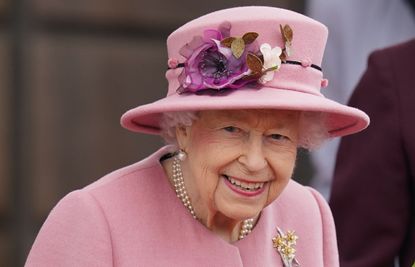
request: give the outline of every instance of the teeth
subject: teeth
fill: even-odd
[[[230,178],[232,183],[236,185],[241,186],[242,185],[240,181]]]
[[[232,178],[228,176],[224,176],[228,179],[227,180],[231,182],[231,184],[235,185],[244,190],[249,191],[255,191],[260,189],[263,187],[264,183],[248,183],[239,181]]]

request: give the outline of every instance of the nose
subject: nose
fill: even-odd
[[[248,171],[253,172],[257,172],[263,170],[267,165],[267,161],[264,152],[262,137],[250,137],[248,141],[244,145],[244,147],[238,161],[245,166]]]

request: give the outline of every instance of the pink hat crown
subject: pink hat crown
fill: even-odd
[[[167,41],[169,61],[171,69],[167,71],[166,76],[169,82],[169,88],[168,95],[176,93],[177,89],[183,89],[187,80],[194,80],[202,85],[202,78],[199,72],[200,62],[192,68],[188,63],[193,60],[206,50],[200,49],[194,44],[198,37],[207,39],[205,47],[211,47],[207,43],[212,40],[216,42],[216,46],[219,51],[232,50],[223,46],[222,37],[215,39],[211,32],[218,32],[228,24],[230,38],[240,39],[250,33],[256,33],[255,43],[261,45],[282,50],[284,57],[283,62],[292,64],[275,65],[274,72],[272,78],[260,83],[272,87],[290,89],[320,95],[320,88],[324,81],[320,67],[328,32],[326,27],[322,24],[305,16],[292,11],[277,8],[263,7],[241,7],[218,11],[201,17],[187,23],[175,31],[169,36]],[[240,66],[245,63],[247,52],[240,59],[241,64],[236,65],[241,75],[235,78],[244,77],[231,84],[227,79],[221,88],[210,83],[200,89],[211,88],[215,89],[228,88],[239,88],[253,80],[245,79],[249,74],[244,76],[243,71],[253,72],[246,66],[242,71]],[[284,33],[285,26],[291,31],[292,38],[288,48]],[[183,50],[186,46],[195,48],[187,59],[183,54]],[[189,86],[187,91],[198,91],[198,87]],[[235,55],[230,57],[235,61]],[[182,63],[177,69],[178,63]],[[226,54],[226,52],[218,55]]]

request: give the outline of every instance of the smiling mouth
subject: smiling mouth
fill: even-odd
[[[265,183],[264,182],[252,183],[238,180],[226,175],[223,175],[232,185],[241,190],[248,192],[255,192],[259,190],[261,190]]]

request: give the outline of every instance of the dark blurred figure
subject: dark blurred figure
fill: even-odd
[[[406,0],[411,6],[414,13],[415,13],[415,0]]]
[[[415,20],[414,11],[409,0],[368,0],[364,1],[356,0],[307,0],[307,6],[308,14],[315,19],[327,25],[329,29],[329,36],[323,66],[325,76],[329,81],[329,86],[323,90],[326,96],[341,103],[347,103],[367,67],[367,58],[373,50],[381,49],[412,39],[415,35]],[[311,152],[311,161],[315,171],[312,177],[311,185],[323,194],[328,200],[330,193],[330,188],[334,172],[336,156],[340,139],[336,138],[326,143],[319,149]]]
[[[367,69],[351,98],[349,104],[367,112],[371,119],[371,125],[365,132],[342,139],[337,159],[330,202],[336,225],[338,236],[340,262],[342,267],[389,267],[398,265],[402,267],[414,266],[415,258],[415,118],[415,38],[411,41],[381,50],[376,51],[370,55]]]

